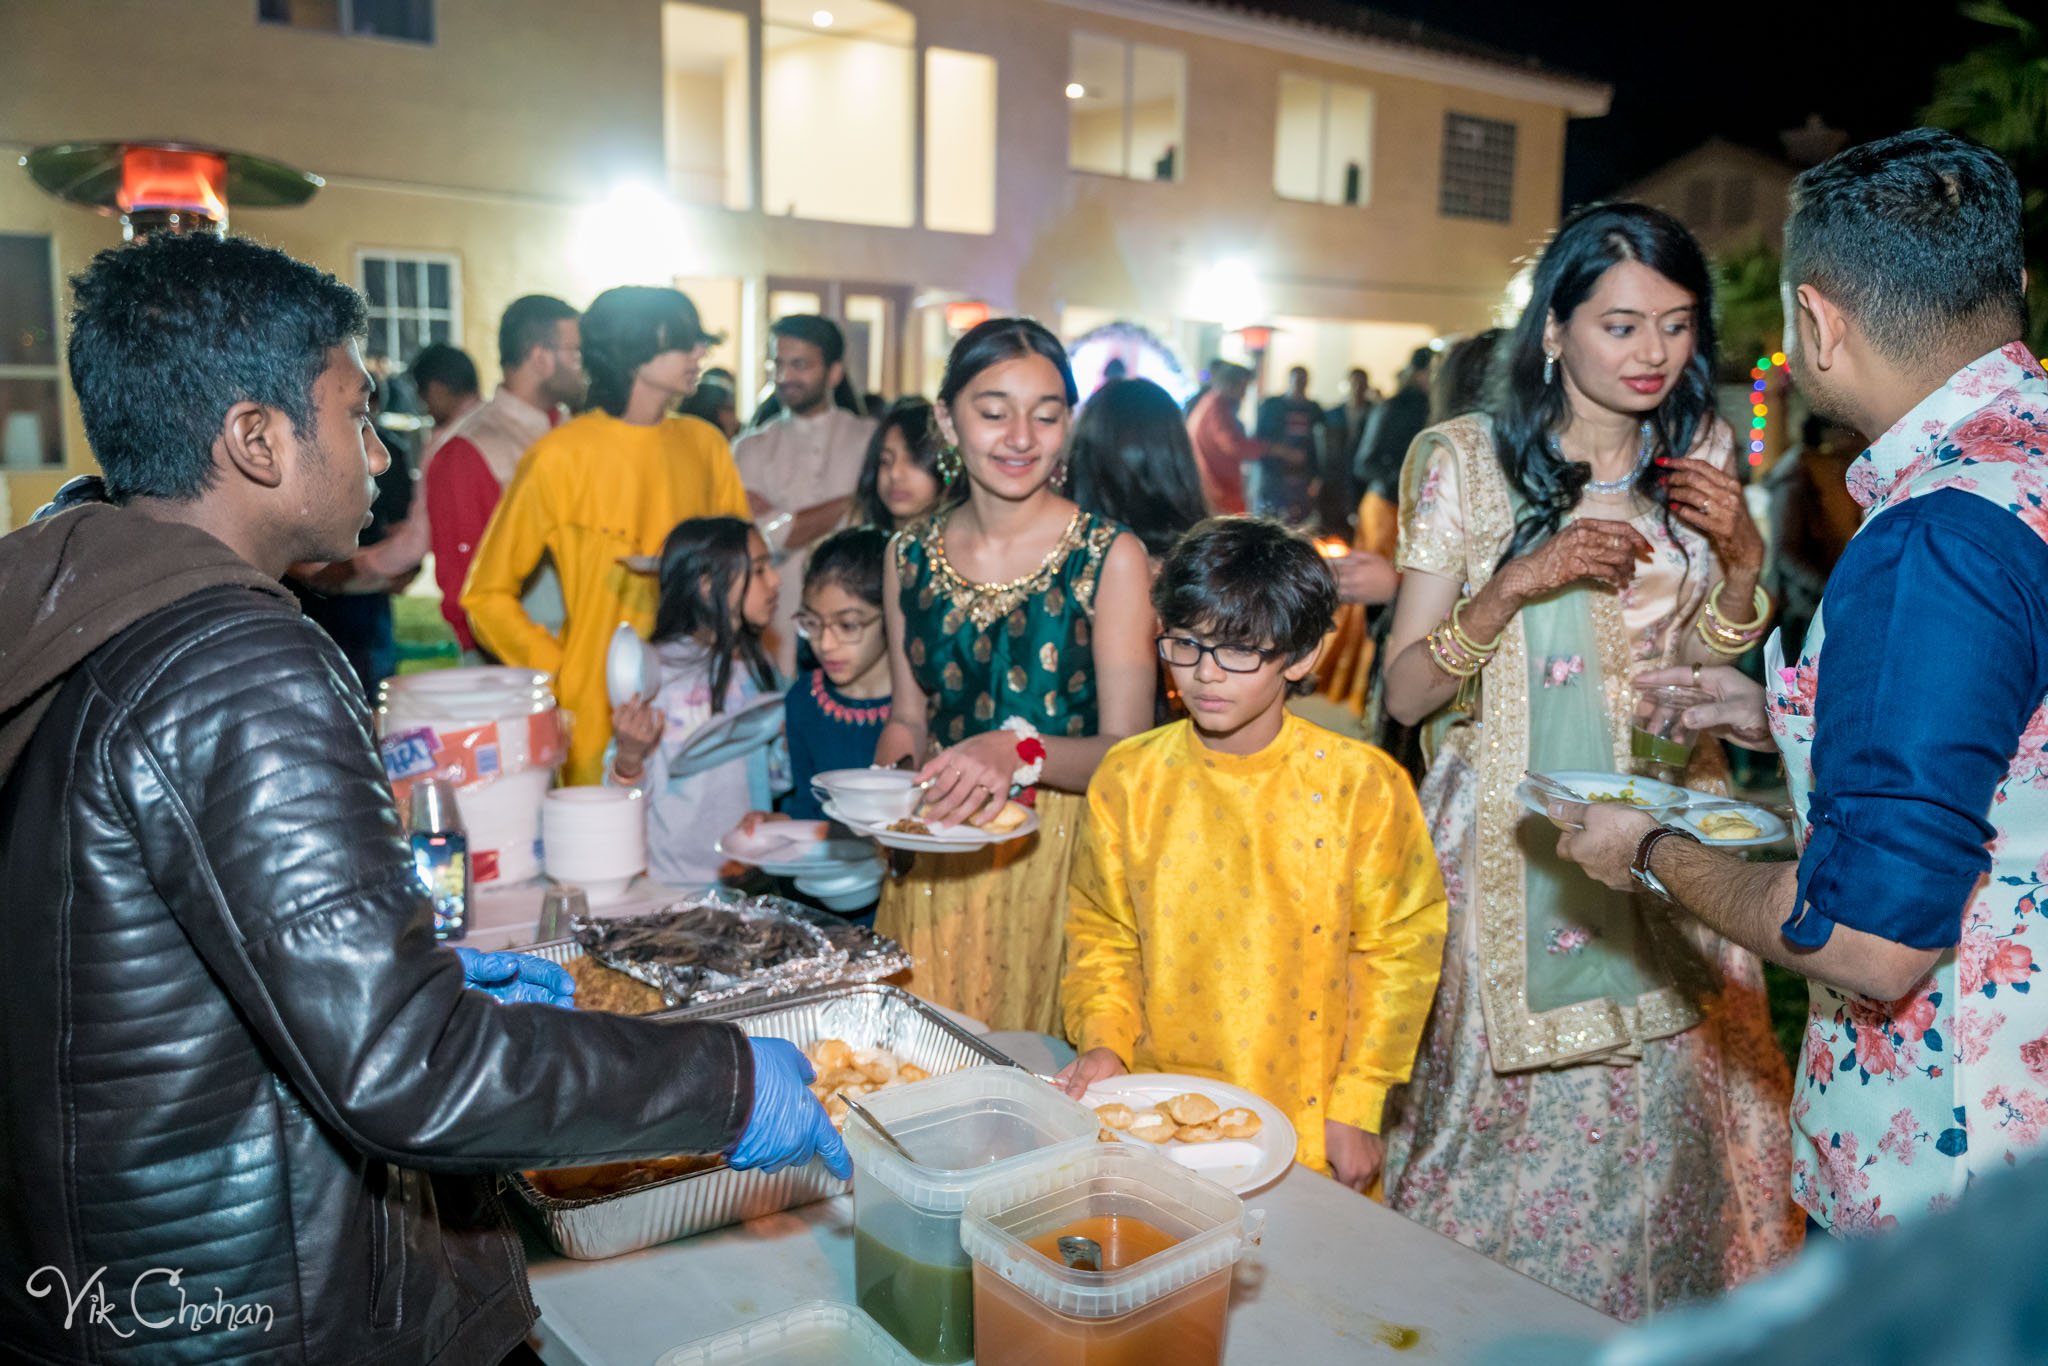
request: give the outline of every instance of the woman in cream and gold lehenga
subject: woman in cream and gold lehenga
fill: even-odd
[[[1034,835],[959,854],[918,854],[909,874],[889,880],[877,911],[876,929],[899,940],[915,959],[911,990],[1000,1029],[1057,1032],[1069,863],[1088,782],[1110,745],[1152,723],[1155,675],[1148,561],[1138,538],[1081,510],[1061,493],[1075,388],[1063,347],[1044,327],[1022,319],[994,319],[968,332],[952,351],[934,410],[949,448],[941,457],[942,476],[967,496],[897,533],[887,567],[884,595],[893,682],[891,718],[877,746],[877,763],[922,766],[929,818],[951,822],[997,813],[1017,785],[1031,791],[1041,826]]]
[[[1388,712],[1407,723],[1440,711],[1448,721],[1421,790],[1447,885],[1451,917],[1442,982],[1411,1081],[1389,1104],[1387,1194],[1393,1209],[1622,1319],[1716,1294],[1795,1252],[1803,1228],[1789,1199],[1788,1070],[1770,1031],[1759,962],[1744,950],[1676,925],[1651,893],[1611,893],[1556,857],[1556,830],[1514,795],[1523,771],[1627,769],[1635,674],[1648,667],[1720,661],[1745,650],[1765,629],[1769,603],[1757,586],[1763,548],[1732,474],[1732,434],[1714,415],[1711,280],[1699,247],[1675,219],[1624,203],[1587,210],[1565,223],[1537,265],[1529,310],[1498,348],[1486,408],[1423,432],[1403,471],[1400,590],[1385,679]],[[1716,744],[1697,750],[1687,783],[1713,786],[1726,772]]]

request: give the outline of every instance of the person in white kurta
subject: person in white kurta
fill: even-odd
[[[802,583],[809,547],[846,522],[875,422],[838,405],[834,395],[845,387],[844,338],[836,324],[815,315],[794,315],[773,324],[775,384],[782,414],[734,443],[733,454],[756,517],[779,555],[782,589],[770,635],[771,654],[784,677],[795,674],[797,642],[794,618],[801,606]],[[783,513],[791,520],[778,532],[769,522]]]

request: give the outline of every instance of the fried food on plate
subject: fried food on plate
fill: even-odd
[[[1263,1121],[1255,1111],[1245,1107],[1233,1107],[1222,1112],[1215,1122],[1222,1137],[1236,1139],[1255,1137],[1263,1128]]]
[[[1136,1113],[1127,1105],[1121,1102],[1111,1102],[1096,1107],[1095,1111],[1101,1123],[1109,1128],[1121,1131],[1129,1129],[1136,1118]]]
[[[1221,1112],[1221,1107],[1208,1097],[1197,1093],[1185,1093],[1175,1096],[1164,1102],[1161,1107],[1172,1119],[1177,1126],[1199,1125],[1214,1121]]]

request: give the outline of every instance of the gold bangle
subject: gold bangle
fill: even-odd
[[[1706,603],[1706,614],[1714,618],[1716,624],[1734,633],[1761,632],[1770,619],[1773,603],[1767,592],[1760,585],[1754,590],[1753,607],[1757,614],[1755,620],[1748,622],[1736,622],[1730,620],[1720,605],[1720,596],[1727,583],[1723,580],[1716,583]]]
[[[1440,624],[1425,637],[1426,647],[1438,668],[1449,676],[1460,679],[1472,679],[1484,666],[1486,659],[1474,658],[1462,662],[1456,656],[1458,652],[1456,646],[1448,639],[1444,624]]]
[[[1476,641],[1463,631],[1461,621],[1462,608],[1472,600],[1468,597],[1461,597],[1454,605],[1448,620],[1451,632],[1459,644],[1473,655],[1483,659],[1490,658],[1499,648],[1505,628],[1495,636],[1492,641],[1482,644]]]

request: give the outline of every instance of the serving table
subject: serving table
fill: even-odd
[[[1231,1296],[1226,1366],[1321,1366],[1376,1361],[1466,1362],[1507,1337],[1548,1333],[1592,1339],[1619,1331],[1617,1322],[1296,1165],[1274,1185],[1247,1198],[1248,1207],[1267,1212],[1261,1243],[1240,1264]],[[533,1340],[547,1366],[648,1366],[671,1348],[815,1298],[854,1303],[851,1196],[840,1197],[601,1262],[579,1262],[554,1254],[522,1218],[533,1294],[542,1314]]]

